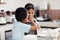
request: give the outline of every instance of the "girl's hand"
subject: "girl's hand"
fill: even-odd
[[[30,14],[28,18],[28,19],[31,23],[34,22],[34,17]]]

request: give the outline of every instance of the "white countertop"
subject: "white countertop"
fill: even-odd
[[[39,26],[48,27],[60,27],[60,22],[38,22],[39,24]]]
[[[12,29],[13,25],[14,24],[7,24],[5,25],[0,25],[0,31],[3,30],[8,31],[6,30]]]
[[[23,37],[23,40],[37,40],[37,35],[27,35]]]

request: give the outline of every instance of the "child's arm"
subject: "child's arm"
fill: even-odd
[[[42,28],[38,26],[37,23],[34,22],[34,17],[31,15],[29,15],[29,18],[28,18],[32,25],[31,25],[33,29],[34,26],[34,29],[39,28],[41,29]]]
[[[37,30],[38,28],[32,25],[30,29],[31,30]]]

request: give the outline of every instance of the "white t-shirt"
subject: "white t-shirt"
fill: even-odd
[[[12,22],[12,18],[13,17],[9,16],[4,17],[6,18],[6,22]]]
[[[4,17],[0,17],[0,24],[2,24],[6,23],[6,21]]]
[[[31,26],[20,22],[16,22],[14,25],[13,29],[12,30],[12,40],[22,40],[24,36],[25,31],[26,32],[29,32]]]

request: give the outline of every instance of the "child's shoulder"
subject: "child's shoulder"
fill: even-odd
[[[21,26],[30,26],[30,25],[20,22],[15,22],[14,25]]]

